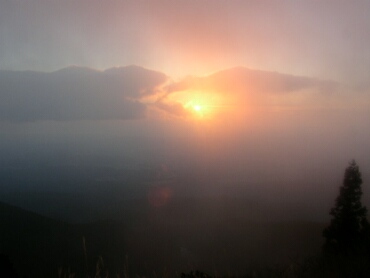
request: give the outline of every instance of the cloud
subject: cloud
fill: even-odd
[[[208,76],[202,77],[189,76],[177,82],[168,83],[169,78],[163,73],[134,66],[111,68],[104,71],[100,71],[89,68],[73,66],[49,73],[30,71],[0,71],[0,121],[25,122],[48,120],[59,121],[88,120],[136,119],[145,117],[147,110],[153,108],[162,113],[179,117],[188,117],[190,112],[186,109],[184,99],[173,97],[177,94],[187,94],[192,91],[203,92],[210,97],[220,96],[223,101],[215,105],[224,105],[226,98],[232,99],[229,104],[242,107],[246,104],[250,107],[267,106],[321,105],[329,103],[334,99],[338,99],[338,93],[333,99],[333,92],[337,93],[338,84],[334,82],[307,77],[237,67],[217,72]]]
[[[211,75],[204,77],[188,77],[179,82],[172,84],[169,88],[170,92],[185,90],[190,88],[195,89],[210,89],[224,92],[232,90],[232,93],[247,93],[249,88],[253,88],[253,92],[249,89],[249,93],[256,93],[274,94],[278,93],[283,94],[300,91],[309,88],[327,88],[335,86],[335,82],[319,80],[314,78],[298,76],[273,72],[258,70],[254,70],[242,67],[233,68],[217,72]]]
[[[300,95],[306,98],[302,102],[306,101],[310,98],[310,102],[315,101],[320,102],[319,97],[330,96],[334,92],[338,92],[339,84],[335,82],[308,77],[285,74],[274,72],[258,70],[254,70],[242,67],[236,67],[226,70],[220,71],[205,77],[188,77],[178,82],[171,84],[167,87],[169,94],[174,94],[185,91],[197,91],[206,93],[211,92],[238,99],[248,99],[249,104],[262,105],[266,105],[271,104],[271,99],[275,100],[273,104],[282,103],[289,98],[295,98]]]
[[[79,120],[137,119],[145,116],[146,105],[139,101],[144,96],[154,94],[159,86],[168,79],[164,74],[135,66],[127,66],[129,67],[114,68],[104,71],[98,71],[87,68],[77,67],[70,67],[50,73],[46,73],[30,71],[19,72],[13,71],[0,71],[0,120],[7,121],[24,122],[44,120],[66,121]]]
[[[154,106],[155,107],[166,113],[176,116],[183,117],[188,115],[189,113],[184,107],[181,103],[175,102],[171,102],[159,101],[155,103]]]

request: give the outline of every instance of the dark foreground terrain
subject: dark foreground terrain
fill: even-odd
[[[94,276],[99,270],[102,276],[109,271],[111,278],[117,273],[120,277],[131,276],[175,277],[185,273],[190,274],[193,269],[214,275],[243,275],[271,267],[290,266],[303,259],[319,253],[322,242],[321,232],[325,224],[307,221],[289,220],[274,221],[262,216],[263,212],[256,210],[244,211],[252,208],[242,200],[198,199],[174,199],[166,205],[156,207],[151,205],[145,200],[127,200],[119,217],[112,214],[110,219],[81,224],[58,220],[18,208],[4,203],[0,203],[0,253],[9,260],[20,277],[64,277],[72,272],[78,277]]]

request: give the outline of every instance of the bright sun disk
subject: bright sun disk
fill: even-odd
[[[199,105],[195,105],[194,104],[193,109],[198,112],[202,110],[202,107]]]
[[[186,90],[171,94],[168,99],[170,101],[174,101],[181,104],[189,113],[188,115],[192,116],[193,119],[200,120],[207,120],[212,119],[220,112],[225,109],[226,105],[227,98],[220,94],[216,93],[212,91],[211,92],[198,90]]]

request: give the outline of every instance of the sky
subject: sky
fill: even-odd
[[[115,66],[124,66],[134,64],[163,72],[174,77],[182,77],[188,75],[204,75],[235,66],[245,66],[250,68],[343,81],[358,84],[367,83],[367,75],[370,65],[370,56],[368,51],[370,27],[368,13],[370,2],[363,0],[349,2],[344,0],[254,1],[191,0],[181,1],[162,0],[156,1],[133,1],[111,0],[103,2],[94,0],[60,1],[36,0],[25,1],[13,0],[2,0],[0,30],[1,37],[0,60],[2,69],[52,71],[71,65],[84,66],[102,70]]]
[[[326,210],[338,190],[345,166],[352,159],[357,159],[366,179],[370,179],[370,131],[368,127],[370,112],[370,32],[369,1],[319,0],[246,1],[198,0],[108,1],[86,0],[0,0],[0,126],[2,130],[0,148],[3,186],[10,187],[15,180],[30,187],[39,177],[27,178],[28,168],[66,165],[80,167],[80,176],[94,184],[101,180],[122,179],[121,174],[81,175],[93,164],[127,172],[131,169],[144,169],[146,179],[139,181],[147,187],[166,187],[165,192],[200,192],[209,194],[240,193],[257,198],[263,195],[270,200],[275,198],[311,201],[316,198]]]

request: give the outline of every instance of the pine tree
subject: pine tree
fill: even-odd
[[[329,226],[323,231],[323,235],[325,238],[324,250],[348,255],[358,253],[364,250],[368,238],[367,235],[369,229],[369,225],[366,217],[367,213],[366,207],[362,205],[361,201],[362,191],[361,187],[362,183],[361,173],[358,166],[354,160],[349,163],[349,165],[345,171],[343,182],[343,184],[340,188],[340,192],[335,202],[335,206],[331,209],[330,214],[333,217]]]

